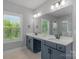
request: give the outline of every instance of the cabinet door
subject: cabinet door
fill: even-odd
[[[26,36],[26,45],[28,49],[29,47],[29,38],[30,37]]]
[[[26,38],[26,45],[28,49],[33,50],[33,38],[28,36]]]
[[[50,50],[49,52],[50,48],[45,45],[42,45],[41,51],[42,49],[41,55],[41,59],[50,59],[50,53],[49,55]]]
[[[41,41],[36,39],[35,37],[33,40],[33,52],[35,52],[36,53],[41,51]]]
[[[30,50],[33,51],[33,38],[31,36],[29,39],[30,42],[29,43]]]
[[[29,37],[27,41],[28,45],[29,46],[27,46],[29,50],[30,48],[30,40]]]
[[[53,50],[53,54],[51,54],[51,59],[66,59],[65,53],[59,51],[54,49],[51,50]]]

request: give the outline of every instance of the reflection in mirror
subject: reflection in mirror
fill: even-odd
[[[41,21],[41,29],[43,34],[49,34],[49,22],[50,21],[43,19]]]
[[[63,20],[62,23],[62,30],[63,28],[62,34],[65,35],[71,36],[71,31],[72,33],[71,27],[72,29],[71,24],[68,20]]]
[[[63,33],[66,33],[68,30],[68,21],[64,20],[63,19],[62,24]]]
[[[55,20],[52,25],[53,25],[53,34],[56,35],[58,33],[57,28],[58,28],[57,23]]]

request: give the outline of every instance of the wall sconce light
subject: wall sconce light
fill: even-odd
[[[29,28],[30,28],[30,25],[26,26]]]

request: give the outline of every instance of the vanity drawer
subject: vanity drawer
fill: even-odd
[[[57,50],[58,50],[65,53],[66,48],[65,47],[64,45],[57,44]]]
[[[46,45],[52,48],[55,48],[56,50],[56,44],[48,41],[44,41],[44,45]]]

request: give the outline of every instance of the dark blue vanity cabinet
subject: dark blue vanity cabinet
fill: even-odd
[[[41,59],[50,59],[50,48],[48,46],[44,45],[42,45],[41,48]]]
[[[41,50],[41,41],[35,38],[28,36],[26,36],[26,45],[28,49],[35,53],[42,51]]]
[[[41,41],[36,38],[33,38],[33,52],[35,52],[36,53],[41,51]]]
[[[43,59],[65,59],[66,58],[65,53],[64,53],[52,48],[45,45],[44,46],[44,47],[42,51],[42,56],[41,54],[42,58]]]
[[[28,36],[26,36],[26,45],[29,50],[33,51],[33,38]]]
[[[41,44],[41,59],[73,59],[72,56],[73,58],[72,53],[72,44],[70,44],[67,46],[62,45],[50,42],[46,41],[42,41]]]
[[[64,45],[53,42],[48,41],[35,38],[30,36],[26,36],[26,45],[28,49],[35,53],[42,51],[41,52],[41,59],[73,59],[73,53],[72,55],[73,49],[72,50],[73,46],[72,43],[68,44],[69,45]]]

